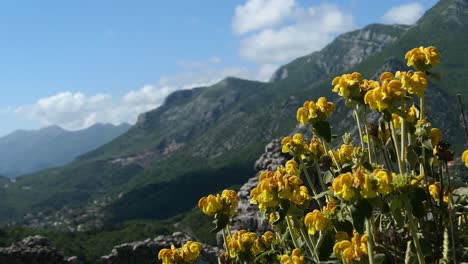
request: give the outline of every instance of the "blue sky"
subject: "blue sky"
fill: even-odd
[[[237,0],[221,1],[217,0],[129,1],[106,0],[56,1],[32,1],[5,1],[0,4],[0,85],[2,93],[0,97],[0,135],[4,135],[16,129],[33,129],[52,124],[57,124],[68,129],[80,129],[98,122],[133,122],[138,114],[158,106],[167,94],[175,90],[213,83],[228,75],[265,81],[275,68],[297,57],[320,49],[340,33],[359,28],[371,23],[414,23],[436,0],[402,1],[338,0],[334,1],[280,0]]]

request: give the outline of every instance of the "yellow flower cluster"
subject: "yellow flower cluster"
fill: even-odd
[[[468,167],[468,150],[465,150],[462,155],[462,162],[464,162],[466,167]]]
[[[303,186],[303,181],[297,176],[288,174],[287,171],[280,167],[276,172],[268,171],[262,172],[259,177],[259,183],[251,192],[251,204],[258,204],[260,210],[265,210],[268,208],[273,208],[279,205],[281,199],[286,199],[296,205],[302,205],[311,200],[307,187]],[[292,166],[297,168],[297,162],[296,165],[291,165]],[[293,164],[296,163],[293,161],[289,161]]]
[[[404,59],[407,59],[407,65],[412,66],[419,70],[423,71],[428,70],[433,67],[440,63],[440,55],[435,47],[431,46],[427,47],[420,46],[419,48],[415,48],[407,52]]]
[[[354,232],[354,235],[351,241],[344,239],[346,240],[337,241],[334,246],[333,249],[334,254],[339,258],[341,258],[344,263],[351,263],[354,261],[359,261],[366,257],[368,253],[367,246],[367,235],[365,234],[361,236],[358,232]]]
[[[176,248],[173,244],[170,249],[161,249],[158,254],[158,259],[162,261],[163,264],[181,264],[192,263],[199,257],[202,247],[200,243],[191,241],[186,242],[181,248]]]
[[[405,109],[406,116],[404,119],[406,123],[410,124],[415,125],[418,120],[417,112],[418,112],[417,108],[413,105],[408,109],[405,104]],[[392,115],[392,121],[395,128],[400,128],[401,126],[401,121],[400,116],[394,113]]]
[[[364,99],[365,104],[368,104],[372,110],[377,110],[381,112],[390,107],[395,102],[399,100],[404,96],[406,92],[403,88],[402,82],[394,77],[392,73],[388,72],[383,72],[380,78],[382,85],[370,90],[365,94]]]
[[[303,155],[309,151],[304,136],[300,133],[295,133],[292,138],[290,137],[284,137],[281,142],[282,146],[282,152],[284,153],[288,153],[293,156],[298,156]]]
[[[319,158],[324,155],[324,148],[320,141],[317,137],[313,137],[309,146],[309,153],[313,155],[315,158]]]
[[[198,205],[202,210],[204,214],[211,216],[218,214],[225,214],[229,216],[234,215],[237,205],[239,198],[236,192],[232,190],[224,190],[221,195],[217,194],[216,196],[211,194],[206,197],[201,198],[198,203]]]
[[[281,263],[284,264],[304,264],[304,257],[300,249],[297,248],[292,251],[291,256],[290,256],[286,254],[279,257]]]
[[[303,107],[298,108],[296,117],[299,122],[303,124],[309,124],[309,123],[313,124],[319,121],[323,121],[327,119],[335,109],[335,105],[331,102],[328,102],[325,97],[320,97],[317,102],[310,101],[306,101],[303,105]]]
[[[351,74],[344,74],[341,76],[335,77],[332,82],[332,85],[334,85],[333,92],[337,93],[341,96],[348,99],[348,98],[352,98],[358,95],[360,89],[359,85],[362,77],[361,73],[355,72]]]
[[[361,149],[359,147],[355,147],[351,145],[347,144],[342,144],[338,150],[330,150],[329,153],[330,156],[335,157],[337,162],[342,165],[346,163],[352,162],[353,154]]]
[[[333,180],[332,184],[332,188],[334,192],[334,195],[343,199],[347,201],[349,201],[354,198],[356,193],[355,192],[353,186],[354,181],[354,177],[351,172],[350,174],[349,172],[340,175]]]
[[[304,223],[305,225],[308,229],[308,234],[313,235],[318,232],[322,231],[327,230],[332,227],[332,221],[328,218],[320,211],[316,209],[306,215],[304,219]]]
[[[377,192],[383,195],[389,194],[393,189],[392,183],[393,179],[393,174],[395,174],[388,171],[389,170],[381,169],[377,169],[373,171],[373,175],[374,177],[377,181]]]
[[[401,80],[402,85],[406,89],[408,93],[417,95],[417,96],[421,97],[425,94],[424,93],[428,86],[427,78],[425,73],[421,71],[412,72],[414,71],[403,72],[397,71],[395,75],[396,78]]]
[[[241,230],[227,237],[227,241],[229,250],[229,254],[231,258],[235,258],[239,256],[246,255],[251,255],[256,256],[264,252],[270,248],[272,243],[274,240],[274,234],[270,231],[268,231],[259,238],[254,232],[249,232],[245,230]]]
[[[383,195],[388,194],[393,191],[392,181],[393,183],[393,174],[387,170],[383,169],[377,169],[371,174],[361,168],[358,168],[351,172],[341,174],[332,181],[332,190],[334,191],[334,195],[346,201],[351,201],[359,193],[362,197],[367,199],[376,197],[377,193]]]

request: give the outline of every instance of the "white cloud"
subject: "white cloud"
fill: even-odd
[[[151,110],[161,104],[166,96],[175,89],[167,87],[156,88],[152,86],[145,86],[140,89],[129,92],[116,101],[110,94],[100,94],[89,96],[79,92],[64,92],[48,97],[40,99],[34,104],[17,107],[14,112],[17,116],[37,121],[44,125],[50,125],[55,124],[71,130],[86,128],[96,123],[108,123],[119,124],[125,122],[134,123],[139,113]]]
[[[232,24],[234,31],[239,34],[243,34],[252,31],[258,30],[267,27],[275,26],[280,23],[291,14],[295,5],[295,0],[248,0],[245,4],[236,7],[235,14]]]
[[[416,2],[405,4],[398,6],[394,7],[385,13],[382,20],[386,23],[393,24],[404,24],[409,25],[413,24],[422,16],[424,12],[424,8],[421,3]]]
[[[257,23],[257,19],[254,15],[250,16],[250,21],[246,18],[244,24],[257,25],[256,27],[251,26],[251,30],[258,29],[259,30],[245,35],[241,41],[240,50],[240,55],[261,65],[270,64],[278,65],[288,62],[293,59],[321,49],[333,39],[337,34],[350,30],[354,28],[352,16],[344,12],[334,5],[328,4],[306,7],[299,6],[296,2],[292,1],[291,5],[284,6],[278,5],[274,5],[274,7],[285,12],[274,20],[275,23]],[[261,1],[247,0],[246,7],[253,2],[257,4],[263,4],[266,8],[271,1]],[[262,6],[256,6],[257,10],[262,10]],[[248,32],[247,29],[241,32]],[[271,9],[269,12],[274,13]]]

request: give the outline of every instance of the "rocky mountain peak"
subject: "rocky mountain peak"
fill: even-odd
[[[395,42],[401,35],[409,29],[409,26],[401,25],[394,25],[372,24],[361,29],[340,35],[332,42],[320,51],[297,59],[290,63],[279,68],[271,77],[270,82],[274,82],[289,78],[300,78],[308,82],[315,81],[324,75],[334,73],[340,73],[360,63],[370,56],[379,52],[385,47],[391,43]],[[304,71],[305,67],[311,69],[310,72]],[[302,68],[300,72],[296,73],[298,68]]]

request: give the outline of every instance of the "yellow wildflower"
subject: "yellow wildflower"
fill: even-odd
[[[348,172],[340,175],[333,180],[332,184],[332,188],[334,192],[334,195],[343,199],[347,201],[349,201],[354,198],[355,194],[355,192],[353,188],[353,184],[354,178],[352,174]]]
[[[437,146],[440,142],[442,139],[442,132],[437,128],[432,128],[430,132],[431,139],[432,145],[433,148]]]
[[[436,202],[439,202],[440,200],[440,182],[436,182],[434,183],[429,185],[428,190],[429,188],[429,192]]]
[[[412,66],[419,70],[424,71],[422,70],[427,70],[439,64],[440,60],[440,55],[435,47],[432,46],[424,48],[423,46],[418,47],[420,48],[415,48],[407,52],[404,59],[407,59],[407,65]]]
[[[252,250],[258,238],[255,232],[249,232],[245,230],[241,230],[229,236],[227,236],[227,241],[229,250],[229,254],[231,258],[234,258],[241,254],[250,254],[254,255]]]
[[[311,199],[307,188],[303,185],[303,181],[297,176],[289,174],[285,168],[280,166],[276,172],[267,171],[260,174],[259,178],[259,182],[256,187],[251,190],[251,204],[258,204],[260,210],[277,207],[281,199],[286,199],[296,205],[303,205]],[[297,168],[297,163],[294,165],[292,161],[288,166]]]
[[[266,231],[261,237],[257,238],[254,245],[253,245],[251,250],[254,256],[256,256],[264,252],[270,248],[272,246],[271,245],[275,239],[275,235],[270,231]]]
[[[290,256],[286,254],[279,257],[281,263],[284,264],[304,264],[304,257],[300,249],[297,248],[293,250],[291,256]]]
[[[465,164],[466,167],[468,167],[468,150],[465,150],[462,155],[462,160]]]
[[[295,133],[292,138],[290,137],[284,137],[281,142],[282,146],[282,152],[291,154],[293,156],[299,156],[304,154],[308,152],[308,145],[307,145],[303,135],[299,133]]]
[[[403,86],[411,94],[415,94],[420,97],[421,97],[425,94],[424,93],[428,86],[427,78],[425,73],[420,71],[412,72],[414,71],[402,72],[398,71],[397,73],[396,71],[396,77],[400,79]]]
[[[325,97],[320,97],[316,103],[312,101],[306,101],[303,105],[303,107],[300,107],[297,111],[296,117],[299,122],[303,124],[314,123],[326,120],[331,114],[335,110],[335,106],[332,102],[328,102]]]
[[[330,228],[332,224],[331,220],[326,217],[325,216],[321,211],[315,209],[314,211],[307,214],[304,219],[304,223],[307,228],[308,228],[308,234],[313,235],[317,232],[323,231],[328,229]]]
[[[309,150],[311,154],[313,154],[315,158],[319,158],[324,155],[324,150],[323,146],[320,141],[317,137],[313,137],[309,146]]]
[[[351,241],[347,240],[343,240],[336,242],[333,248],[333,252],[337,257],[341,258],[344,263],[351,263],[354,261],[359,261],[365,257],[366,257],[368,253],[367,248],[367,235],[365,234],[361,236],[358,232],[354,232],[354,235]]]
[[[234,215],[237,205],[239,198],[236,192],[232,190],[224,190],[221,195],[218,194],[215,196],[211,194],[206,197],[203,197],[199,200],[198,205],[202,210],[204,214],[211,216],[220,213],[230,216]]]
[[[392,185],[392,173],[387,170],[383,169],[378,169],[374,170],[373,175],[377,181],[377,190],[380,194],[385,195],[391,192],[393,188]]]
[[[211,194],[206,197],[204,197],[199,200],[198,205],[202,210],[204,214],[209,215],[215,215],[218,211],[222,209],[222,204],[219,198],[219,194],[217,197]]]
[[[335,77],[332,82],[332,85],[334,85],[334,87],[332,91],[347,99],[352,99],[357,96],[359,95],[360,89],[359,83],[360,83],[362,77],[360,73],[355,72],[351,74],[344,74],[341,76]]]
[[[162,261],[163,264],[191,263],[195,262],[198,258],[200,254],[202,249],[202,245],[200,243],[191,241],[187,241],[181,248],[176,248],[173,244],[170,249],[161,249],[158,254],[158,259]]]
[[[286,162],[285,167],[286,173],[293,176],[300,176],[300,173],[297,162],[294,160],[290,160]]]

